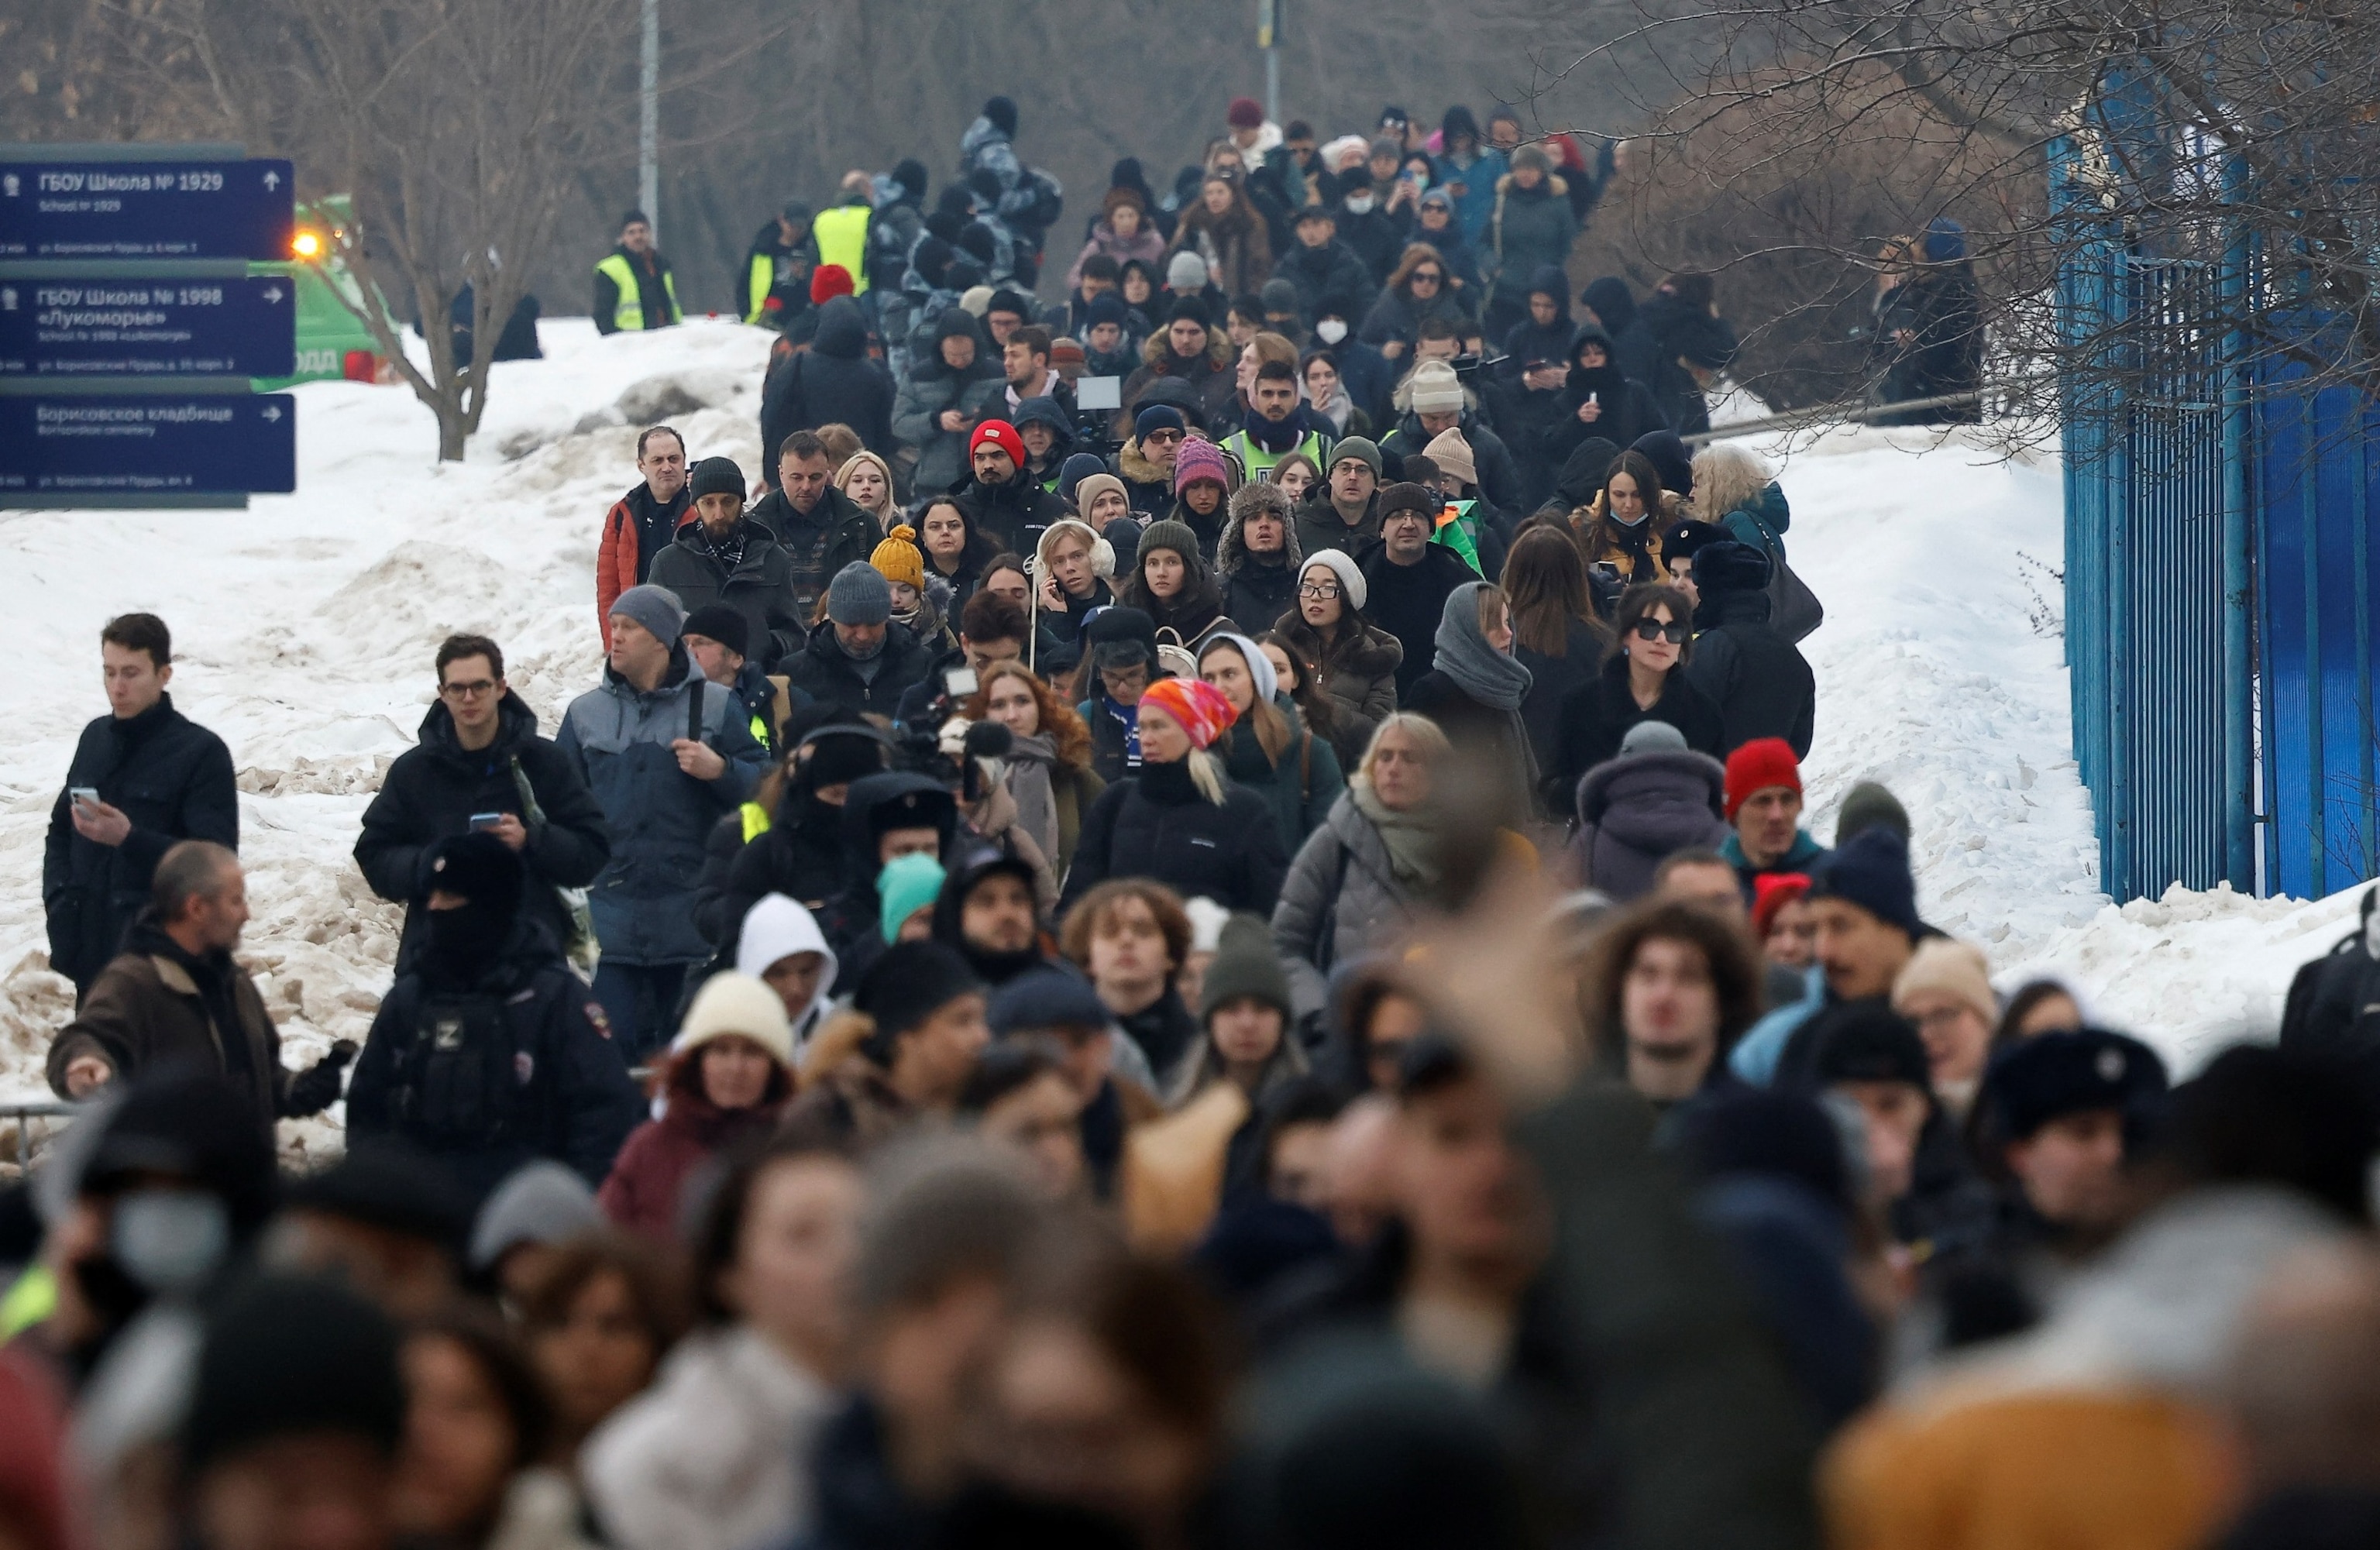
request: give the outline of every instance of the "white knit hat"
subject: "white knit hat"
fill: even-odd
[[[1300,575],[1317,565],[1327,566],[1338,577],[1346,603],[1359,611],[1366,606],[1367,596],[1366,581],[1353,556],[1336,548],[1321,550],[1305,557]]]
[[[682,1055],[722,1037],[740,1036],[758,1044],[789,1070],[793,1062],[792,1031],[780,996],[758,977],[730,971],[715,975],[702,984],[671,1047],[673,1055]]]

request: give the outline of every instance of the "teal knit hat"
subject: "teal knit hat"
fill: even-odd
[[[909,854],[896,858],[884,866],[879,878],[880,904],[880,929],[883,941],[889,945],[896,941],[901,926],[918,909],[934,903],[946,878],[944,868],[932,855]]]

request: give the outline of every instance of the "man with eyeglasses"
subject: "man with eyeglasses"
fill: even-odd
[[[1309,558],[1328,548],[1357,556],[1379,540],[1382,527],[1376,508],[1384,460],[1378,448],[1368,437],[1343,437],[1332,446],[1324,479],[1295,512],[1294,527],[1301,553]]]
[[[377,895],[405,904],[423,895],[422,866],[438,841],[479,829],[490,832],[522,858],[529,881],[521,908],[552,931],[557,947],[570,940],[570,920],[556,890],[588,887],[610,858],[610,842],[602,810],[575,767],[538,729],[537,716],[507,687],[502,648],[489,637],[460,634],[448,636],[436,654],[437,695],[420,724],[418,745],[395,760],[366,813],[353,854]],[[410,965],[421,933],[409,910],[396,955],[399,972]]]
[[[1131,510],[1145,523],[1162,519],[1172,509],[1175,459],[1186,436],[1187,420],[1181,411],[1171,405],[1152,404],[1140,409],[1134,421],[1134,436],[1119,449],[1114,461],[1115,473],[1124,485]]]
[[[1432,670],[1447,597],[1457,587],[1480,578],[1452,550],[1430,542],[1437,515],[1445,503],[1437,493],[1420,483],[1402,482],[1389,486],[1378,497],[1382,540],[1357,559],[1366,585],[1366,611],[1372,623],[1398,638],[1405,654],[1395,673],[1401,703],[1417,681]]]

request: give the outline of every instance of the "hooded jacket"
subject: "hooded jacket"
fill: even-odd
[[[772,663],[799,649],[807,636],[795,558],[766,522],[748,513],[743,519],[743,543],[732,567],[712,551],[700,522],[687,524],[653,564],[648,580],[673,592],[687,613],[715,602],[733,608],[745,619],[750,648],[746,655]]]
[[[556,748],[577,769],[607,817],[612,854],[590,889],[589,908],[605,957],[628,964],[691,963],[708,957],[710,951],[693,918],[693,902],[710,827],[747,798],[766,759],[732,690],[701,679],[680,644],[656,689],[641,692],[607,665],[601,685],[573,700],[556,739]],[[683,772],[672,745],[693,728],[726,762],[722,775],[705,781]]]
[[[837,422],[849,425],[868,450],[889,457],[895,446],[891,421],[894,404],[893,382],[886,367],[868,357],[867,322],[857,302],[851,297],[833,297],[820,309],[817,328],[808,350],[791,353],[768,373],[763,388],[760,424],[762,455],[773,468],[777,448],[791,432]]]
[[[1698,629],[1694,657],[1686,671],[1694,685],[1718,710],[1727,752],[1758,737],[1782,737],[1799,759],[1806,757],[1814,739],[1815,673],[1798,648],[1770,626],[1771,601],[1766,588],[1769,572],[1766,559],[1757,551],[1731,541],[1707,546],[1695,556],[1695,578],[1703,595],[1694,621]]]
[[[1658,290],[1637,308],[1634,321],[1616,337],[1616,362],[1627,377],[1646,385],[1669,427],[1683,437],[1710,429],[1705,391],[1681,361],[1690,361],[1707,372],[1723,371],[1734,359],[1739,345],[1731,324]]]
[[[366,879],[381,898],[408,906],[418,896],[424,856],[438,841],[468,831],[473,816],[492,812],[513,815],[530,829],[521,854],[528,878],[522,908],[561,941],[568,939],[569,921],[555,890],[588,888],[610,858],[610,836],[603,811],[574,766],[552,742],[538,735],[537,717],[516,695],[507,693],[498,704],[498,733],[490,746],[473,753],[461,748],[447,706],[434,700],[419,726],[417,746],[395,759],[365,813],[354,856]],[[396,953],[400,968],[409,963],[419,941],[418,923],[408,909]],[[543,820],[530,825],[519,787],[526,780]]]
[[[1478,491],[1491,506],[1507,513],[1521,513],[1525,498],[1523,478],[1507,444],[1475,410],[1466,407],[1461,414],[1457,427],[1472,449]],[[1402,411],[1393,430],[1378,442],[1385,459],[1400,459],[1425,453],[1435,434],[1424,430],[1418,414],[1409,408]]]
[[[1619,757],[1592,768],[1577,783],[1574,811],[1579,829],[1572,842],[1582,881],[1624,904],[1651,892],[1656,869],[1667,856],[1690,848],[1716,848],[1733,832],[1723,817],[1725,769],[1714,757],[1687,750],[1658,750]]]
[[[1274,266],[1274,277],[1287,280],[1295,287],[1301,316],[1310,321],[1326,297],[1341,300],[1359,316],[1369,305],[1378,285],[1361,257],[1336,236],[1318,249],[1294,241]]]
[[[63,787],[52,809],[43,858],[42,891],[53,966],[86,988],[115,954],[128,925],[148,903],[154,869],[167,849],[182,839],[205,839],[237,850],[239,837],[238,805],[231,755],[220,737],[180,715],[166,693],[148,710],[127,720],[104,715],[85,724]],[[70,792],[87,785],[128,816],[133,828],[122,843],[110,847],[84,838],[72,826]]]
[[[1172,379],[1188,391],[1197,406],[1199,421],[1215,426],[1236,410],[1238,394],[1228,336],[1218,323],[1208,329],[1207,350],[1190,357],[1176,356],[1171,348],[1169,326],[1158,326],[1142,347],[1142,366],[1127,379],[1121,393],[1126,413],[1133,413],[1151,401],[1148,389],[1160,379]],[[1131,485],[1134,477],[1119,468],[1119,474]],[[1172,494],[1169,483],[1165,493],[1169,503]]]
[[[1564,358],[1571,364],[1540,435],[1538,453],[1541,463],[1559,470],[1573,452],[1591,439],[1606,440],[1625,450],[1648,432],[1670,428],[1661,409],[1645,384],[1627,376],[1619,365],[1612,339],[1595,323],[1584,323],[1573,333]],[[1592,343],[1604,346],[1607,364],[1590,369],[1578,364],[1582,350]],[[1577,414],[1592,394],[1600,412],[1593,423],[1580,421]]]
[[[1541,269],[1562,269],[1580,227],[1569,199],[1569,183],[1560,175],[1549,171],[1533,189],[1521,187],[1508,171],[1495,180],[1492,207],[1481,242],[1483,270],[1489,270],[1501,299],[1512,281],[1535,285],[1534,277]],[[1525,308],[1526,296],[1512,298]]]
[[[1523,305],[1524,315],[1507,333],[1502,345],[1507,358],[1500,369],[1506,377],[1516,381],[1531,362],[1560,362],[1572,357],[1572,343],[1578,328],[1572,315],[1567,277],[1559,266],[1546,263],[1527,274],[1526,294],[1514,297]],[[1525,311],[1529,297],[1543,293],[1556,301],[1556,319],[1551,324],[1540,325]]]
[[[969,476],[968,440],[982,419],[997,417],[1004,402],[1005,380],[1000,358],[978,346],[975,359],[965,369],[953,369],[943,360],[933,336],[920,330],[921,345],[915,366],[898,392],[891,427],[899,442],[918,451],[914,487],[920,491],[945,490]],[[943,430],[939,418],[947,410],[958,410],[964,423],[958,430]]]

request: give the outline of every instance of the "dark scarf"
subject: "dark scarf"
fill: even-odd
[[[1269,454],[1285,454],[1296,448],[1304,435],[1300,416],[1295,411],[1278,423],[1269,420],[1253,407],[1245,415],[1244,429],[1252,442]]]

